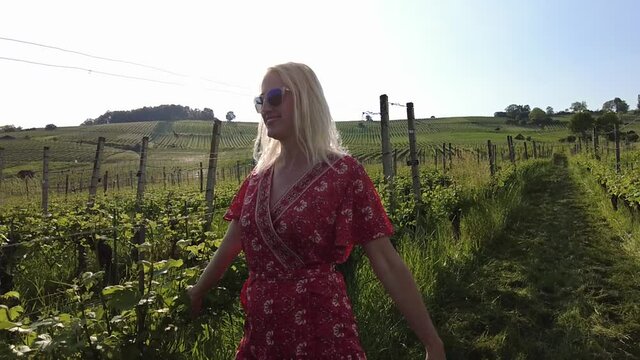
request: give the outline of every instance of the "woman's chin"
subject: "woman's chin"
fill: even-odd
[[[277,131],[274,129],[267,129],[267,136],[274,139],[279,140],[281,140],[281,134]]]

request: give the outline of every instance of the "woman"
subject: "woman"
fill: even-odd
[[[430,359],[444,359],[443,346],[410,273],[389,241],[393,229],[372,183],[360,164],[344,152],[319,81],[313,71],[304,64],[288,63],[271,67],[263,78],[261,95],[255,99],[256,109],[264,120],[259,124],[254,155],[258,164],[241,186],[224,217],[231,222],[222,243],[196,284],[189,291],[193,314],[197,315],[201,309],[204,294],[215,285],[241,250],[245,252],[250,274],[241,291],[241,302],[246,314],[244,333],[236,355],[236,359],[281,359],[304,358],[341,359],[365,359],[342,275],[335,270],[335,264],[345,262],[354,244],[362,245],[375,273],[424,345]]]

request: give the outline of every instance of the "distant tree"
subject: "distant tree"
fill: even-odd
[[[620,125],[621,121],[617,114],[611,111],[607,111],[602,115],[595,119],[595,125],[600,133],[611,133],[614,129],[614,124]]]
[[[616,97],[613,101],[615,106],[615,109],[616,113],[627,113],[629,109],[629,105],[626,102],[626,101],[619,99],[621,98]]]
[[[204,108],[202,111],[202,115],[201,115],[203,119],[201,120],[214,120],[215,118],[213,110],[209,108]]]
[[[640,93],[638,96],[637,110],[640,111]]]
[[[366,121],[368,122],[372,122],[373,120],[372,116],[369,114],[368,113],[365,117]]]
[[[511,104],[505,108],[505,112],[507,117],[513,118],[515,119],[516,117],[521,111],[522,110],[520,105],[515,104]]]
[[[540,126],[550,124],[551,120],[550,116],[544,111],[536,106],[529,114],[529,121],[532,123]]]
[[[507,113],[505,112],[494,112],[494,117],[507,117]]]
[[[609,112],[614,111],[615,106],[614,101],[615,100],[609,100],[605,102],[604,102],[602,106],[602,111],[605,112]]]
[[[525,105],[511,104],[505,108],[505,112],[507,117],[515,120],[522,123],[527,121],[530,110],[530,105]]]
[[[22,129],[22,127],[17,127],[13,125],[2,125],[4,126],[0,126],[0,131],[5,132],[12,132],[21,131]]]
[[[617,113],[624,113],[628,112],[629,108],[629,106],[625,101],[620,99],[621,98],[616,97],[615,99],[609,100],[604,103],[603,102],[602,111],[605,112],[610,112],[614,111]]]
[[[580,101],[582,102],[576,102],[572,103],[570,107],[573,112],[576,113],[583,112],[587,110],[588,110],[587,105],[585,101]]]
[[[549,106],[547,106],[546,109],[546,113],[548,116],[552,116],[554,115],[554,111],[553,107]]]
[[[58,127],[54,124],[47,124],[44,129],[47,130],[54,130]]]
[[[594,120],[591,114],[587,112],[578,112],[572,115],[570,120],[569,127],[570,131],[577,134],[581,134],[582,138],[586,139],[588,130],[593,128],[594,124]]]
[[[231,121],[235,119],[236,117],[233,111],[228,111],[226,115],[226,119],[227,121]]]
[[[529,119],[529,112],[520,112],[516,117],[516,121],[521,125],[525,125],[528,123]]]
[[[108,111],[102,115],[95,119],[88,119],[83,122],[83,125],[92,125],[116,123],[155,121],[199,120],[214,120],[214,115],[213,110],[206,108],[202,110],[189,108],[184,106],[171,104],[173,105],[162,105],[154,107],[145,107],[127,111]]]

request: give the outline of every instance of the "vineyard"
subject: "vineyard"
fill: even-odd
[[[503,124],[503,119],[471,117],[443,119],[420,119],[415,122],[420,192],[416,194],[407,160],[411,160],[406,120],[391,121],[389,130],[393,153],[393,182],[384,181],[379,122],[346,122],[337,124],[345,147],[364,165],[379,192],[396,231],[392,241],[414,275],[447,348],[449,358],[640,358],[640,311],[636,305],[640,300],[640,231],[637,220],[640,213],[640,178],[637,171],[640,154],[631,143],[559,143],[569,133],[564,123],[544,129]],[[216,288],[207,295],[204,314],[196,320],[190,318],[186,288],[194,283],[222,240],[227,224],[221,218],[241,182],[251,169],[251,151],[257,124],[223,123],[215,173],[215,196],[210,207],[206,200],[206,183],[213,124],[205,121],[176,121],[102,125],[17,132],[12,139],[0,140],[0,340],[0,357],[123,359],[135,358],[232,359],[242,334],[243,314],[237,297],[248,272],[242,256],[235,261]],[[346,278],[364,348],[371,359],[404,359],[424,357],[422,348],[380,286],[360,248],[339,269]],[[89,195],[99,136],[105,138],[95,202]],[[43,214],[43,149],[50,148],[47,198],[52,199]],[[598,257],[568,241],[575,241],[600,249]],[[582,229],[604,217],[595,232]],[[577,267],[585,267],[593,278],[574,273]],[[147,186],[143,192],[138,188],[142,173]],[[142,152],[148,156],[144,170],[140,167]],[[584,194],[598,206],[586,207]],[[33,176],[20,176],[20,170],[32,170]],[[143,136],[148,138],[148,150],[141,143]],[[574,254],[564,267],[557,265]]]

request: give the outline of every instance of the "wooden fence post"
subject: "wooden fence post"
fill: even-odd
[[[163,187],[166,191],[167,178],[166,180],[166,168],[167,167],[163,166]]]
[[[395,193],[393,187],[394,176],[393,173],[391,147],[389,133],[389,109],[388,96],[384,94],[379,96],[380,103],[381,125],[381,137],[383,170],[384,182],[388,185],[390,204],[390,212],[395,212]]]
[[[515,149],[513,141],[513,137],[509,135],[510,136],[507,136],[509,151],[509,158],[512,164],[515,164],[516,159],[515,156]]]
[[[599,148],[598,139],[597,127],[595,126],[594,125],[593,132],[593,147],[594,155],[595,159],[600,160],[600,157],[598,149]]]
[[[89,189],[89,198],[87,204],[88,209],[94,206],[95,201],[95,197],[97,192],[97,188],[99,177],[102,154],[104,146],[105,138],[103,137],[99,137],[95,155],[92,174]]]
[[[616,168],[616,173],[620,173],[620,144],[617,124],[614,124],[614,130],[615,148]]]
[[[240,162],[238,159],[236,162],[235,173],[236,171],[236,176],[238,184],[242,183],[241,182],[240,169]]]
[[[495,166],[494,149],[491,143],[491,140],[488,140],[487,143],[488,150],[488,154],[490,169],[490,173],[492,177],[495,175]]]
[[[417,158],[416,151],[415,119],[414,110],[414,106],[412,102],[406,103],[407,115],[408,132],[409,142],[409,150],[410,160],[407,161],[407,165],[411,166],[412,182],[413,187],[414,197],[417,203],[421,202],[421,193],[419,173],[419,162]]]
[[[69,184],[70,186],[69,179],[69,172],[67,171],[65,178],[65,199],[68,195],[69,191]]]
[[[397,166],[398,150],[395,148],[394,147],[393,154],[393,171],[394,177],[397,176]]]
[[[443,173],[446,173],[447,169],[447,164],[446,147],[446,143],[443,143],[442,148],[442,153],[443,169]]]
[[[146,181],[146,172],[147,150],[149,137],[144,136],[142,140],[142,144],[141,148],[139,169],[137,175],[138,179],[136,199],[136,211],[137,213],[141,212],[144,193],[145,189]]]
[[[199,173],[199,177],[200,183],[199,181],[200,187],[200,192],[203,192],[204,190],[204,185],[203,187],[204,182],[203,177],[203,165],[201,161],[199,164],[200,166]]]
[[[48,214],[48,202],[49,180],[49,147],[44,147],[43,156],[43,166],[42,189],[42,208],[43,214]]]
[[[207,183],[205,197],[206,210],[204,228],[203,234],[211,229],[211,222],[212,222],[214,206],[213,207],[214,194],[214,190],[216,183],[216,170],[217,166],[219,142],[221,131],[221,120],[214,120],[212,134],[211,144],[210,148],[207,179]],[[238,177],[239,175],[239,168],[238,170]]]

